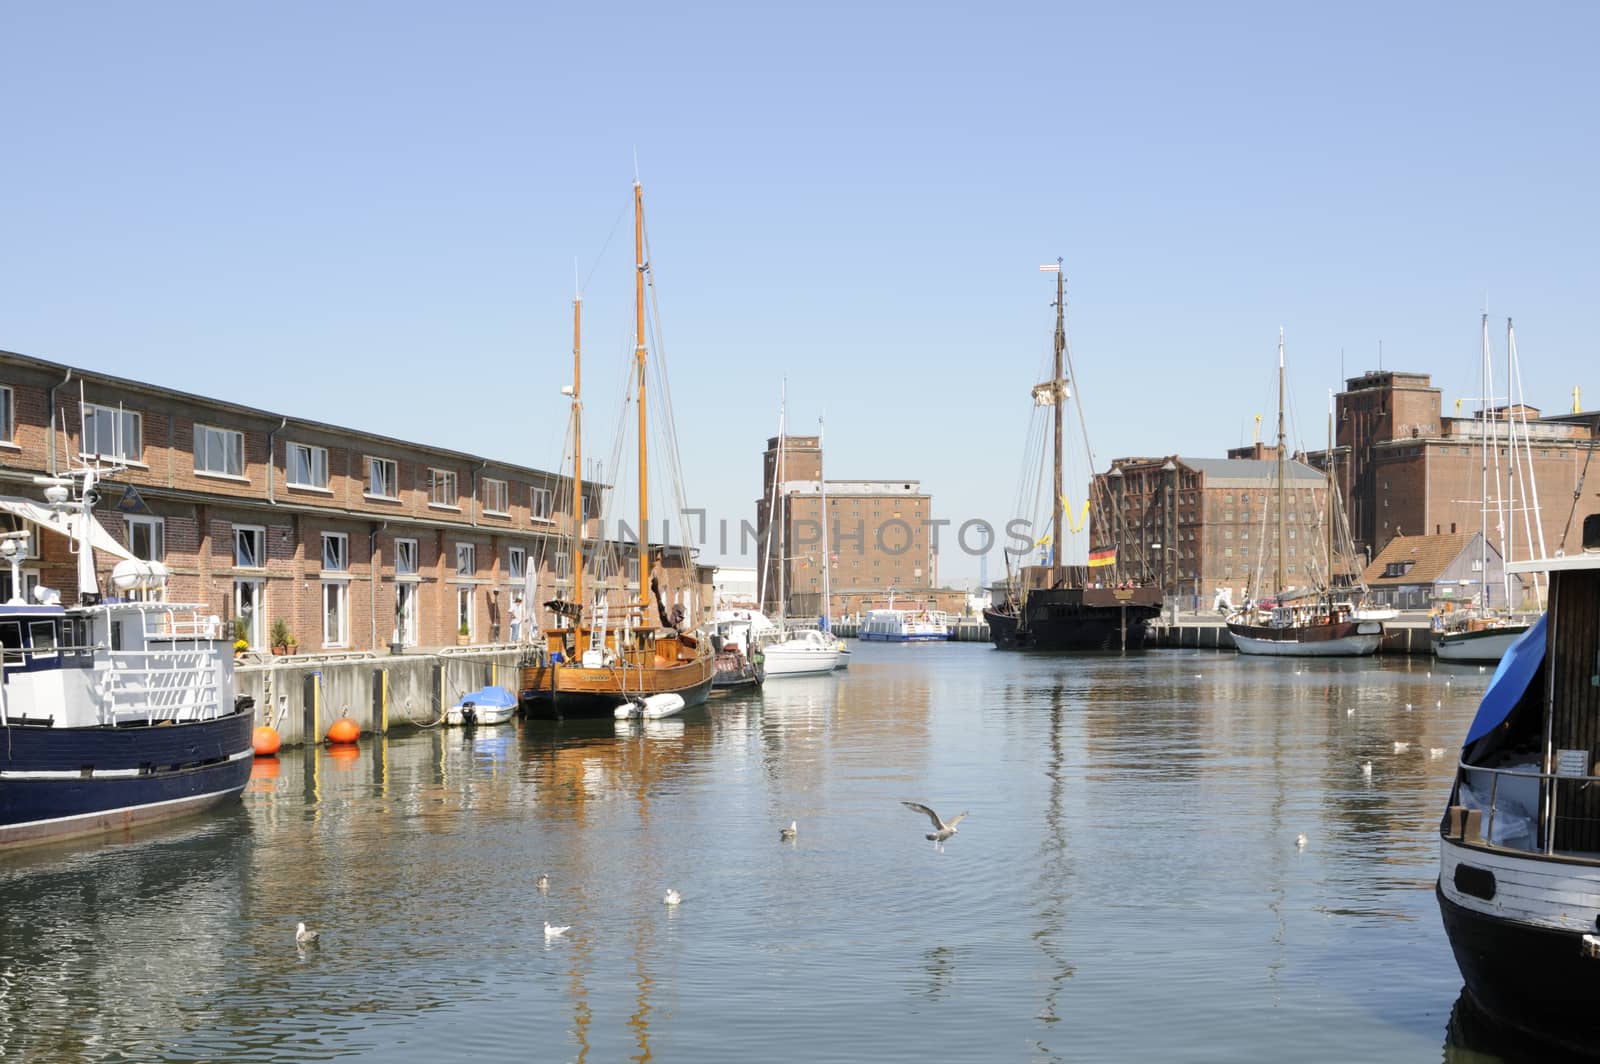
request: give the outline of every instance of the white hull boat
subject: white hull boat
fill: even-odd
[[[505,688],[489,687],[468,693],[456,704],[446,709],[445,724],[452,726],[475,725],[497,725],[511,720],[517,709],[517,699]]]
[[[675,693],[663,693],[628,700],[614,709],[614,717],[619,720],[637,719],[646,720],[656,720],[676,715],[685,708],[686,703],[682,696]]]
[[[840,661],[840,648],[836,642],[831,642],[819,632],[811,630],[779,642],[769,643],[763,646],[766,674],[769,680],[775,677],[825,674],[833,671]]]
[[[1443,661],[1492,663],[1500,661],[1507,649],[1527,631],[1528,625],[1511,625],[1476,631],[1465,631],[1436,633],[1433,637],[1433,649],[1437,658]]]
[[[1321,657],[1342,657],[1374,655],[1382,641],[1381,629],[1370,634],[1360,633],[1328,639],[1304,642],[1290,639],[1255,638],[1234,632],[1233,637],[1236,647],[1241,653],[1266,656]],[[1372,622],[1372,627],[1378,628],[1377,622]]]

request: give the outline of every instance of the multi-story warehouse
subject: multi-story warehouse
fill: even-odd
[[[40,493],[31,480],[96,456],[124,460],[127,468],[104,486],[97,517],[108,533],[138,558],[160,561],[170,570],[167,598],[205,604],[220,618],[241,620],[252,647],[267,647],[274,624],[281,620],[304,652],[510,641],[529,567],[538,574],[538,598],[561,596],[570,586],[571,480],[551,472],[278,414],[0,351],[0,492],[36,502]],[[22,579],[66,590],[75,586],[75,563],[63,539],[35,532]],[[666,556],[668,593],[707,574],[672,550]],[[610,579],[618,595],[629,574],[637,581],[636,558]],[[585,487],[585,512],[600,513],[599,487]],[[0,600],[11,597],[9,570],[1,575]],[[102,559],[102,588],[112,560]],[[23,521],[8,510],[13,528]]]
[[[1209,605],[1218,589],[1227,589],[1234,603],[1276,591],[1279,501],[1277,463],[1274,458],[1119,458],[1107,473],[1096,475],[1095,497],[1103,501],[1101,524],[1112,526],[1093,533],[1095,547],[1115,545],[1119,572],[1127,579],[1159,585],[1187,608]],[[1285,523],[1283,565],[1285,584],[1300,587],[1327,578],[1326,546],[1320,535],[1326,492],[1325,475],[1297,460],[1286,462],[1288,490],[1283,494]],[[1273,448],[1257,448],[1258,453],[1273,455]]]
[[[920,607],[958,612],[964,608],[965,592],[938,588],[931,499],[915,480],[827,480],[826,562],[829,567],[830,617],[854,616],[889,604],[891,595],[900,608]],[[779,437],[769,438],[763,458],[763,495],[757,503],[757,572],[762,574],[763,610],[793,617],[814,617],[822,614],[822,568],[824,561],[822,454],[818,436],[784,436],[782,460],[782,483],[776,495],[778,524],[769,526],[779,465]]]
[[[1440,392],[1425,374],[1382,371],[1348,379],[1335,404],[1336,429],[1335,470],[1358,550],[1375,557],[1395,536],[1464,534],[1480,530],[1485,504],[1485,459],[1488,465],[1489,542],[1512,559],[1527,556],[1527,544],[1541,537],[1545,554],[1573,545],[1573,531],[1587,514],[1600,512],[1600,468],[1589,468],[1600,436],[1600,411],[1541,417],[1539,410],[1522,406],[1491,409],[1487,415],[1444,416]],[[1514,466],[1507,445],[1507,429],[1513,416],[1517,420],[1519,462]],[[1306,456],[1314,466],[1325,468],[1326,451]],[[1527,445],[1520,438],[1526,421]],[[1521,480],[1513,487],[1512,469]],[[1536,494],[1537,508],[1528,504]]]

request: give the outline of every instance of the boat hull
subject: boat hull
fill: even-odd
[[[1029,591],[1021,613],[1004,609],[988,609],[983,612],[997,649],[1033,651],[1101,651],[1144,648],[1149,624],[1161,615],[1162,597],[1158,589],[1066,589]]]
[[[862,632],[858,637],[865,642],[906,643],[913,642],[935,642],[948,641],[950,637],[948,631],[940,633],[891,634]]]
[[[678,664],[648,668],[588,668],[557,663],[530,667],[522,669],[520,706],[524,716],[536,719],[589,718],[613,719],[614,710],[621,701],[631,696],[675,693],[683,697],[686,707],[704,704],[713,683],[714,668],[711,657],[707,656]]]
[[[0,849],[116,831],[186,815],[238,798],[248,781],[253,760],[253,713],[242,712],[218,719],[153,727],[89,728],[0,727]]]
[[[1381,644],[1383,632],[1381,621],[1349,621],[1330,624],[1275,628],[1231,623],[1227,626],[1236,648],[1243,654],[1266,656],[1358,657],[1374,654]]]
[[[831,648],[819,649],[806,648],[794,650],[777,647],[769,647],[764,650],[764,662],[765,674],[768,679],[778,677],[827,674],[833,671],[839,660],[839,651]]]
[[[1528,625],[1514,625],[1477,631],[1434,633],[1432,639],[1433,652],[1441,661],[1452,661],[1492,663],[1499,661],[1509,647],[1527,631]]]
[[[1600,958],[1585,956],[1583,927],[1561,926],[1557,912],[1581,909],[1587,916],[1600,901],[1600,869],[1568,863],[1496,854],[1491,858],[1446,840],[1436,895],[1447,936],[1471,1000],[1489,1019],[1546,1043],[1591,1056],[1595,1054],[1592,1005],[1600,991]],[[1460,893],[1455,869],[1461,863],[1494,875],[1495,893],[1506,899],[1503,906],[1492,898],[1480,902]],[[1522,886],[1549,880],[1569,889],[1544,901],[1534,896],[1522,897]]]

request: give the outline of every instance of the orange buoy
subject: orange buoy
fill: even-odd
[[[280,748],[281,742],[279,734],[271,726],[261,726],[254,729],[253,736],[253,744],[254,752],[257,757],[270,757],[276,755]]]
[[[352,744],[358,741],[360,734],[359,725],[349,717],[342,717],[334,722],[329,728],[326,737],[328,742],[334,744]]]

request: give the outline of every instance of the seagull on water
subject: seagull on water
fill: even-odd
[[[303,946],[317,942],[319,935],[319,931],[308,929],[304,922],[298,922],[296,930],[295,938],[297,946]]]
[[[1372,761],[1364,761],[1361,767],[1363,775],[1368,778],[1370,778],[1372,774]]]
[[[1429,753],[1430,759],[1437,760],[1443,758],[1446,752],[1446,748],[1430,748]]]
[[[546,874],[540,874],[536,881],[537,890],[542,893],[548,892],[549,887],[549,876]]]
[[[920,812],[928,816],[936,830],[925,836],[928,840],[941,844],[950,837],[957,833],[957,825],[970,814],[965,811],[948,822],[943,821],[936,812],[926,805],[902,800],[902,804],[913,810]]]
[[[544,924],[544,934],[547,941],[565,934],[570,929],[570,925],[562,926],[553,926],[547,920]]]
[[[669,888],[666,893],[663,900],[664,904],[671,906],[676,906],[681,902],[682,898],[680,893],[675,889]]]
[[[797,821],[791,821],[790,825],[784,828],[780,829],[780,841],[795,841],[797,837]]]
[[[1408,742],[1397,741],[1393,743],[1393,750],[1395,754],[1403,753],[1409,750],[1411,744]]]
[[[1297,849],[1305,849],[1308,843],[1308,836],[1304,833],[1299,833],[1296,842]]]

